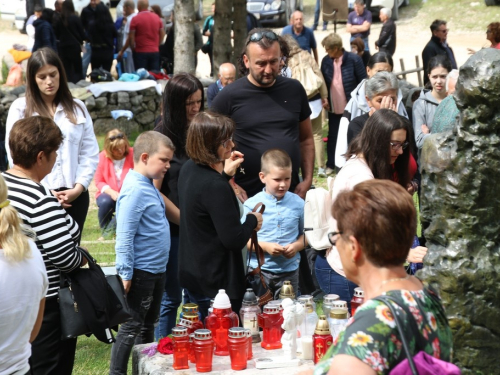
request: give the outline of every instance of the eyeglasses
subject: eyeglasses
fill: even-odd
[[[228,142],[233,141],[233,137],[231,137],[227,139],[221,143],[222,147],[225,148],[228,146]]]
[[[122,133],[118,133],[118,134],[110,136],[109,139],[111,141],[113,141],[117,139],[122,139],[124,138],[124,134]]]
[[[407,141],[402,143],[398,142],[390,142],[391,146],[393,150],[399,150],[401,147],[403,150],[406,149],[409,144],[409,142]]]
[[[274,32],[270,31],[266,31],[264,32],[256,32],[251,35],[247,43],[245,44],[247,45],[251,42],[257,42],[261,41],[264,37],[271,41],[277,41],[278,37]]]
[[[332,232],[328,233],[328,238],[330,243],[334,246],[336,245],[336,242],[343,233],[342,231],[335,231],[337,232]]]

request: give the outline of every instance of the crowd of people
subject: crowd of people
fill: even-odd
[[[249,33],[237,65],[243,76],[236,80],[236,67],[229,63],[221,65],[217,81],[208,89],[209,109],[205,110],[205,90],[199,79],[187,72],[173,75],[163,91],[162,109],[154,130],[141,133],[131,148],[127,135],[120,129],[111,130],[105,135],[104,149],[100,154],[91,118],[84,104],[71,96],[67,82],[85,71],[85,61],[107,67],[113,52],[110,42],[117,32],[107,8],[95,0],[77,18],[70,0],[61,3],[62,14],[54,27],[57,47],[37,45],[28,63],[26,96],[16,100],[9,109],[6,139],[10,167],[0,178],[0,299],[5,302],[0,308],[0,374],[72,374],[77,339],[61,340],[58,295],[61,273],[69,273],[87,264],[78,247],[89,207],[89,184],[95,179],[99,224],[104,238],[116,236],[116,270],[122,279],[132,317],[120,327],[111,351],[110,374],[125,374],[133,344],[150,342],[170,334],[176,323],[178,309],[183,300],[198,304],[202,318],[207,316],[210,302],[221,288],[226,290],[234,311],[239,311],[246,286],[246,256],[250,257],[250,271],[258,267],[255,254],[247,254],[250,237],[256,230],[266,258],[260,272],[275,297],[286,279],[298,294],[314,291],[314,278],[324,294],[337,294],[349,304],[358,285],[365,291],[365,302],[314,372],[336,374],[357,369],[365,373],[387,373],[404,359],[400,335],[386,306],[373,298],[388,294],[407,320],[416,319],[418,332],[408,328],[416,339],[410,350],[415,353],[421,350],[446,361],[451,361],[451,331],[437,294],[411,274],[415,269],[404,265],[425,263],[426,248],[416,241],[416,209],[411,197],[419,191],[418,156],[428,134],[453,128],[458,110],[451,94],[458,76],[452,49],[446,44],[446,21],[437,20],[431,25],[432,39],[423,51],[428,84],[413,101],[410,117],[392,67],[396,28],[387,9],[380,12],[384,26],[376,43],[379,52],[369,55],[369,38],[372,19],[362,0],[356,0],[346,26],[356,51],[345,51],[341,37],[333,32],[320,41],[327,53],[319,62],[314,32],[303,24],[303,14],[296,10],[282,36],[269,29],[253,28]],[[133,51],[133,66],[154,69],[159,65],[159,46],[164,37],[164,27],[158,15],[148,10],[148,0],[137,0],[138,15],[134,15],[135,2],[125,1],[123,24],[127,27],[119,55]],[[306,249],[304,234],[304,200],[313,183],[315,161],[319,177],[336,174],[332,194],[334,224],[328,236],[332,246],[329,250]],[[321,111],[327,110],[329,127],[325,161],[321,117]],[[489,24],[487,34],[493,48],[499,47],[498,24]],[[53,26],[42,10],[43,29]],[[258,202],[266,205],[264,213],[253,211]],[[314,84],[303,82],[308,73],[316,77]],[[71,51],[81,59],[69,56]]]

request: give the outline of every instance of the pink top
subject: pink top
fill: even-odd
[[[500,43],[499,43],[493,48],[500,49]]]
[[[97,189],[96,198],[101,194],[102,190],[105,186],[108,186],[115,191],[119,192],[126,176],[129,170],[133,169],[134,165],[133,158],[133,148],[129,147],[129,152],[125,159],[120,178],[118,181],[115,171],[114,167],[113,160],[107,157],[105,151],[102,151],[99,155],[99,161],[95,175],[94,179]]]
[[[333,78],[330,89],[331,98],[333,106],[333,113],[340,115],[344,113],[344,110],[347,104],[347,102],[343,86],[343,82],[342,77],[341,68],[343,56],[333,60]]]

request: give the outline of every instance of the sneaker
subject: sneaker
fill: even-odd
[[[324,168],[318,168],[318,172],[317,173],[318,177],[325,178],[327,177],[327,174]]]
[[[325,171],[326,175],[332,175],[335,171],[335,170],[329,167],[327,167]]]

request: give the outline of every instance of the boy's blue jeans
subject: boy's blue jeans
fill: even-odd
[[[116,336],[116,342],[113,344],[111,354],[110,375],[127,374],[127,367],[129,358],[134,344],[140,344],[154,342],[154,326],[158,319],[162,295],[164,290],[165,282],[165,272],[159,274],[155,274],[134,268],[131,287],[127,295],[127,300],[132,316],[131,320],[121,325]]]

